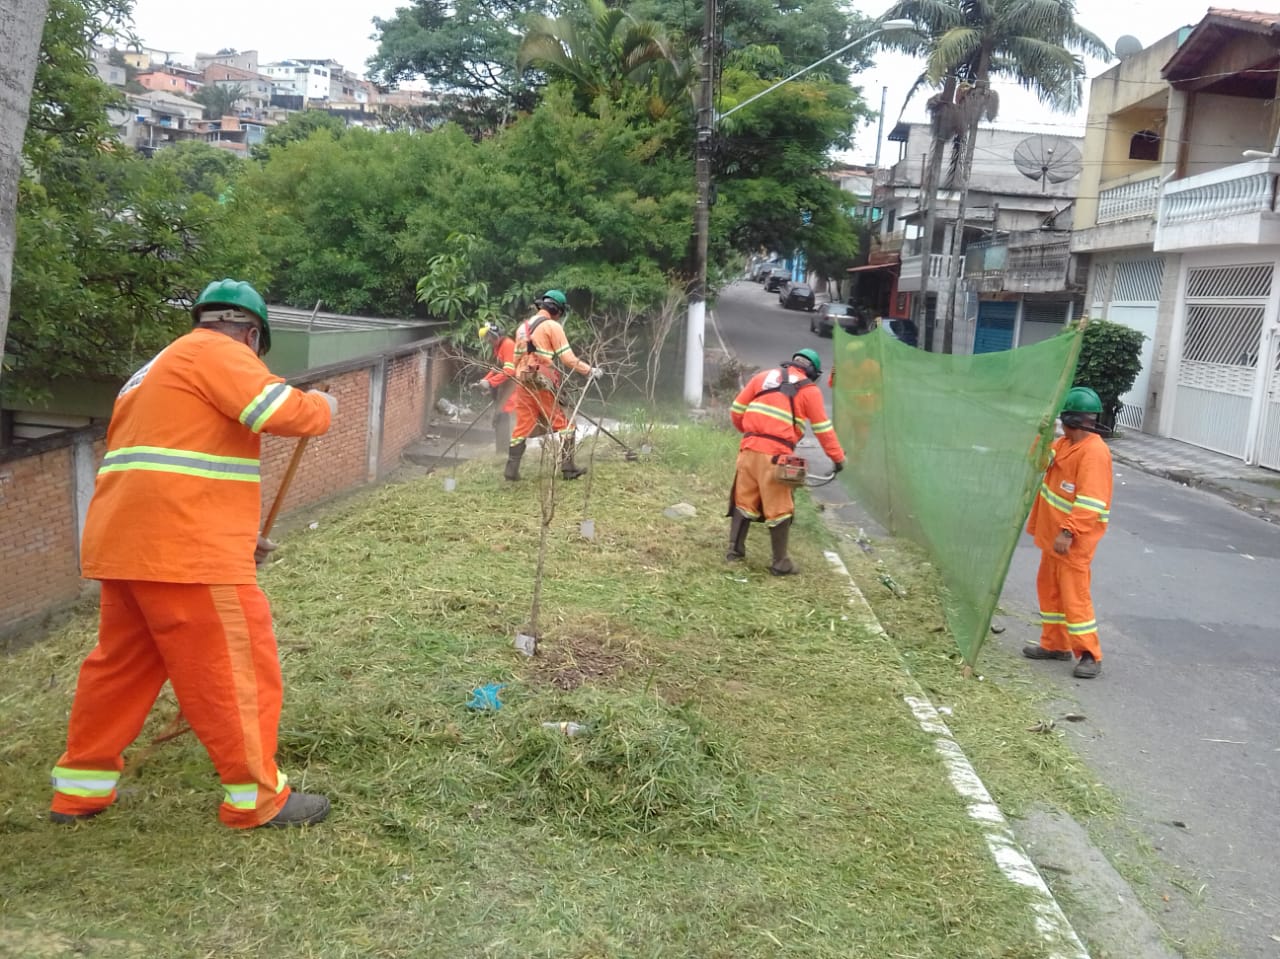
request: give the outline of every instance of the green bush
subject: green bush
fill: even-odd
[[[1113,430],[1120,406],[1120,396],[1130,390],[1142,368],[1140,354],[1145,335],[1139,331],[1121,324],[1093,319],[1085,328],[1080,356],[1073,385],[1087,386],[1098,392],[1103,408],[1100,425]]]

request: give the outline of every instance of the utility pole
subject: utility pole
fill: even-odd
[[[715,0],[704,0],[703,53],[697,107],[696,132],[696,166],[695,251],[694,276],[690,290],[687,319],[684,394],[685,401],[692,408],[701,408],[703,389],[704,339],[705,332],[711,185],[710,158],[714,125],[713,88],[714,44],[716,20]]]
[[[883,142],[883,130],[886,107],[887,95],[887,85],[882,87],[882,95],[877,128],[877,137],[875,149],[873,168],[878,171],[880,163],[882,140]]]

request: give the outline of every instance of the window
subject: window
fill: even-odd
[[[1129,155],[1130,159],[1145,161],[1158,161],[1160,157],[1160,149],[1161,139],[1159,134],[1150,130],[1141,130],[1133,135],[1130,142]]]

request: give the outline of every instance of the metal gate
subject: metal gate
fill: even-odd
[[[1271,365],[1266,393],[1264,399],[1260,426],[1257,458],[1259,465],[1275,470],[1280,470],[1280,335],[1276,335],[1276,329],[1272,327],[1272,333],[1270,337]]]
[[[1149,373],[1152,362],[1161,286],[1163,280],[1164,262],[1162,257],[1124,261],[1115,264],[1115,273],[1106,318],[1110,321],[1122,324],[1143,333],[1145,337],[1141,349],[1141,369],[1129,391],[1120,397],[1121,407],[1117,417],[1117,424],[1135,429],[1142,428],[1148,394]]]
[[[1195,268],[1188,270],[1184,300],[1185,311],[1171,435],[1177,439],[1243,459],[1246,453],[1250,412],[1257,379],[1266,308],[1271,292],[1273,263],[1239,266]]]
[[[1017,303],[1013,302],[981,301],[978,306],[977,325],[975,333],[973,352],[977,354],[1007,350],[1012,348],[1014,329],[1017,312]]]

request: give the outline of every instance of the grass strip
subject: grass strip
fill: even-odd
[[[850,617],[845,583],[829,572],[820,552],[831,540],[806,505],[792,547],[804,576],[770,577],[766,535],[752,531],[746,565],[724,565],[724,510],[737,436],[704,426],[656,431],[653,453],[629,464],[604,445],[595,450],[590,500],[596,540],[577,535],[585,483],[565,484],[550,538],[539,656],[526,660],[511,644],[528,615],[539,523],[534,483],[504,484],[494,462],[464,465],[450,494],[435,477],[385,486],[324,512],[316,528],[292,534],[262,581],[273,602],[287,690],[279,759],[296,786],[332,796],[331,821],[307,832],[232,832],[216,824],[217,780],[200,745],[188,735],[135,762],[175,707],[164,703],[127,759],[120,804],[95,821],[67,830],[45,823],[48,769],[60,750],[78,663],[94,641],[91,612],[9,660],[0,679],[0,772],[4,776],[0,925],[13,938],[71,944],[83,954],[246,957],[645,956],[1035,957],[1044,954],[1022,892],[999,874],[925,737],[904,706],[899,651]],[[1048,758],[1020,751],[998,778],[1026,775],[1025,793],[1055,797],[1066,788]],[[503,683],[499,712],[467,710],[472,689]],[[694,520],[666,520],[662,508],[683,500],[699,510]],[[590,728],[572,739],[540,724],[574,720]],[[946,660],[940,643],[910,653]]]

